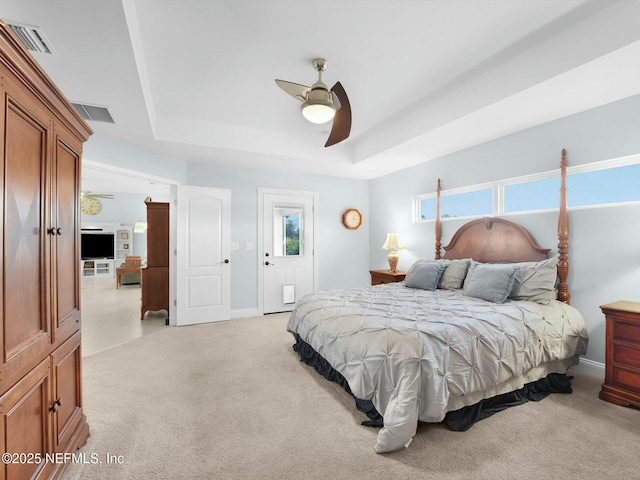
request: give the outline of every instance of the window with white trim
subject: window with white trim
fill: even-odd
[[[441,197],[441,218],[484,216],[493,214],[493,187],[476,188],[470,189],[460,189],[442,192]],[[436,194],[430,194],[418,198],[418,202],[419,216],[420,220],[432,220],[436,218]]]
[[[442,190],[441,195],[441,218],[486,216],[533,212],[557,209],[559,204],[560,175],[558,170],[550,172],[503,180],[491,183],[450,190]],[[567,168],[568,208],[598,206],[640,202],[640,155],[627,157]],[[415,221],[435,220],[436,215],[436,193],[414,197]]]

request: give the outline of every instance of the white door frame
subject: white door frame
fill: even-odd
[[[259,187],[258,192],[258,253],[257,257],[258,267],[258,315],[264,315],[264,276],[263,257],[265,249],[264,242],[264,194],[287,195],[312,196],[314,201],[313,216],[313,248],[314,252],[313,259],[313,291],[317,290],[319,286],[319,264],[317,252],[318,252],[319,227],[318,214],[318,193],[309,191],[279,189],[271,189]]]

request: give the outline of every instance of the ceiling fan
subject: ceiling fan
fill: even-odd
[[[81,193],[81,197],[94,198],[114,199],[114,195],[112,194],[95,194],[88,191],[84,191],[82,192]]]
[[[339,81],[329,90],[327,86],[322,80],[322,72],[326,69],[327,61],[322,58],[317,58],[311,63],[318,72],[318,80],[311,87],[287,81],[276,79],[276,84],[283,90],[303,103],[301,109],[306,119],[314,123],[325,123],[333,119],[331,133],[325,145],[327,147],[337,144],[349,137],[352,117],[350,104],[345,91]]]

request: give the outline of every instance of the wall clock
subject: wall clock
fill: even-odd
[[[102,206],[99,200],[95,198],[91,197],[84,197],[81,201],[81,211],[88,215],[94,215],[98,214],[101,210]]]
[[[346,210],[343,214],[342,218],[342,222],[345,227],[349,229],[356,229],[360,227],[362,223],[362,215],[359,209],[351,208]]]

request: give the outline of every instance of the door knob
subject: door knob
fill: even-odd
[[[225,259],[224,262],[226,264],[230,263],[230,260],[229,259]]]

